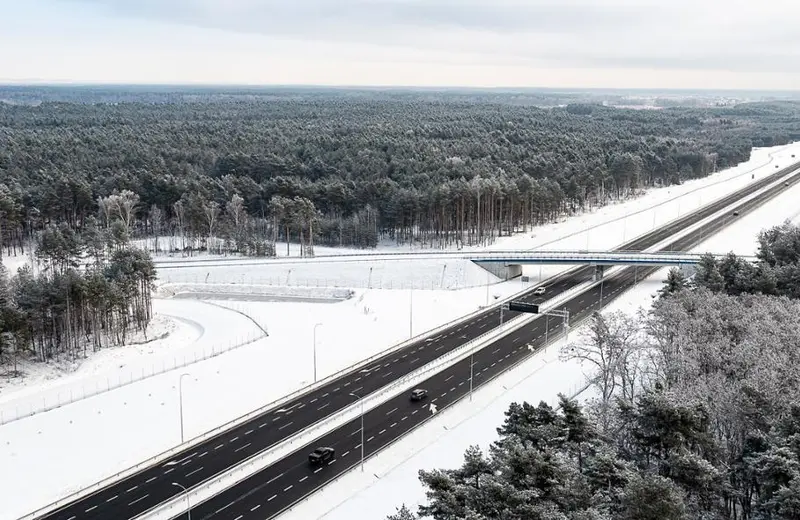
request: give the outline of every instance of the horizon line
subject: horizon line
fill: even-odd
[[[391,85],[381,84],[341,84],[287,83],[283,84],[255,83],[148,82],[125,82],[82,80],[37,80],[33,79],[17,80],[0,78],[0,87],[149,87],[235,88],[268,89],[307,88],[356,90],[360,89],[375,90],[473,90],[488,91],[509,90],[514,91],[529,90],[552,91],[619,91],[674,92],[729,92],[789,93],[800,94],[800,89],[734,88],[688,87],[677,88],[663,87],[585,87],[502,86],[436,85],[424,85],[402,84]]]

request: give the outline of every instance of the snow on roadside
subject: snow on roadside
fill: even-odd
[[[134,335],[133,340],[143,340],[123,347],[108,348],[92,354],[82,360],[56,362],[44,364],[29,362],[19,366],[24,376],[16,378],[3,378],[0,396],[0,424],[40,409],[43,405],[49,407],[61,403],[69,403],[107,388],[112,388],[168,369],[172,366],[183,365],[195,359],[206,357],[214,350],[228,349],[237,342],[242,343],[263,335],[260,329],[249,318],[238,313],[235,308],[227,311],[203,302],[161,300],[155,299],[154,306],[156,317],[152,326],[148,328],[149,343],[140,334]]]
[[[383,519],[403,503],[413,510],[426,499],[418,477],[419,469],[456,468],[462,463],[464,450],[471,445],[478,445],[485,450],[497,437],[496,428],[501,425],[510,403],[526,401],[536,404],[542,400],[552,405],[556,403],[558,393],[573,395],[584,386],[589,368],[578,365],[575,361],[563,362],[558,360],[558,350],[566,343],[563,339],[547,347],[528,362],[504,374],[475,393],[473,403],[463,400],[366,463],[364,473],[357,471],[350,472],[279,517],[286,520],[314,518],[322,520],[348,520],[352,518]],[[800,210],[796,202],[800,199],[800,186],[795,185],[764,206],[743,217],[722,232],[707,239],[691,252],[733,252],[739,255],[754,255],[758,248],[756,237],[760,230],[779,224],[788,219],[800,223]],[[630,313],[649,308],[667,273],[667,268],[658,271],[620,297],[605,309],[604,313],[619,311]],[[585,326],[574,328],[570,333],[572,342],[585,330]]]

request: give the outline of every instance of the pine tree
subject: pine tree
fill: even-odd
[[[678,293],[687,287],[687,282],[681,268],[672,267],[668,272],[664,287],[661,288],[658,292],[660,297],[662,298]]]
[[[386,520],[417,520],[417,518],[404,504],[399,508],[397,508],[397,513],[387,516]]]

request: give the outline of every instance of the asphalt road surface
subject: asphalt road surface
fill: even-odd
[[[212,498],[193,507],[190,514],[193,519],[265,520],[274,517],[320,487],[358,465],[361,460],[361,421],[360,417],[316,440]],[[428,390],[428,398],[418,402],[411,401],[407,392],[363,414],[364,457],[369,457],[401,437],[431,417],[430,404],[435,405],[439,411],[466,396],[470,387],[470,358],[466,358],[417,385]],[[473,387],[478,387],[527,358],[544,345],[546,337],[555,338],[563,335],[563,321],[559,318],[539,317],[520,329],[514,331],[476,352],[473,357]],[[603,283],[578,294],[559,307],[569,310],[570,321],[578,322],[600,309],[661,267],[629,267]],[[738,217],[731,214],[720,216],[703,228],[669,244],[665,250],[687,250],[714,232],[746,214],[786,188],[780,185],[761,198],[749,202],[738,210]],[[318,446],[329,446],[336,450],[336,458],[321,467],[309,466],[308,453]],[[357,402],[357,398],[350,396],[351,402]]]
[[[464,322],[457,323],[434,336],[414,343],[387,355],[360,369],[344,375],[318,389],[297,398],[190,448],[159,464],[145,469],[118,482],[37,518],[57,520],[131,519],[183,492],[171,482],[178,482],[189,489],[196,485],[352,404],[355,399],[349,394],[367,395],[490,330],[500,325],[500,308],[495,306]],[[702,219],[794,169],[786,168],[708,206],[700,209],[646,235],[616,248],[627,251],[645,249],[667,238],[682,228]],[[541,303],[591,278],[593,267],[579,267],[561,274],[546,281],[547,293],[544,297],[533,295],[533,288],[518,299],[532,303]],[[301,486],[305,494],[314,489],[313,479]],[[504,322],[516,316],[517,312],[503,311]],[[687,248],[682,242],[665,249],[678,250]],[[583,306],[573,297],[574,306]],[[336,468],[343,468],[346,464],[338,462]],[[581,315],[576,311],[573,315],[576,320]],[[339,451],[342,460],[344,451]],[[706,230],[704,237],[712,231]]]

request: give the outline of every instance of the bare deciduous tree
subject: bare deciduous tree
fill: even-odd
[[[641,357],[639,335],[640,327],[635,318],[620,312],[612,313],[605,316],[595,311],[591,318],[591,323],[578,342],[565,345],[560,353],[563,360],[576,359],[582,364],[588,364],[593,368],[589,376],[600,394],[600,421],[603,432],[607,431],[610,423],[610,414],[613,399],[618,396],[633,402],[637,388]]]

